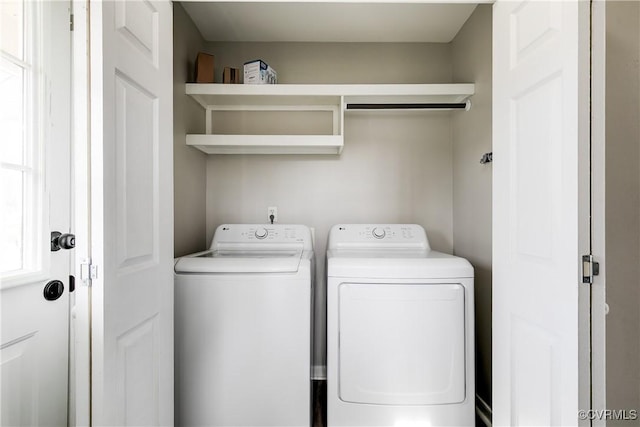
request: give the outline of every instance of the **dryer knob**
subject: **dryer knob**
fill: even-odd
[[[380,239],[384,238],[386,234],[384,229],[377,227],[372,230],[372,232],[373,236],[378,239]]]
[[[267,237],[268,235],[268,231],[264,228],[258,228],[255,232],[255,237],[259,239],[263,239]]]

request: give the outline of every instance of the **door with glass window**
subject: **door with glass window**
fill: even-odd
[[[0,1],[0,199],[2,243],[0,247],[0,376],[1,386],[0,426],[67,425],[69,349],[70,264],[72,255],[73,238],[70,234],[70,38],[68,1],[39,2],[24,0]],[[53,252],[51,236],[54,231],[60,233]]]

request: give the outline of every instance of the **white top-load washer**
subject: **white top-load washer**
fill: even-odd
[[[314,268],[313,250],[310,229],[301,225],[246,225],[227,224],[217,227],[210,250],[178,259],[175,265],[175,308],[176,426],[310,426],[311,322]]]
[[[474,339],[473,300],[473,268],[467,260],[431,250],[424,230],[421,226],[400,224],[368,225],[345,224],[333,226],[329,235],[327,258],[327,415],[329,426],[410,426],[415,427],[438,426],[471,426],[475,424]]]

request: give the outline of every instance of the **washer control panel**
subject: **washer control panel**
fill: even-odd
[[[258,227],[260,228],[257,228],[254,234],[256,238],[260,239],[264,239],[269,235],[268,230],[262,227]]]
[[[425,231],[420,225],[412,224],[341,224],[333,227],[330,232],[329,243],[332,248],[339,247],[370,246],[385,245],[429,248],[428,240]]]
[[[240,244],[255,244],[268,243],[275,244],[302,243],[305,250],[312,247],[310,230],[307,226],[301,225],[269,224],[223,224],[217,228],[212,242],[211,249],[215,249],[221,245]]]

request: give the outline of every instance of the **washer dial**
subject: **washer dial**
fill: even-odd
[[[385,230],[381,228],[377,227],[376,227],[372,230],[372,234],[375,238],[380,239],[384,238],[386,234]]]
[[[268,231],[264,228],[257,228],[255,232],[255,237],[258,239],[263,239],[267,237],[268,235]]]

